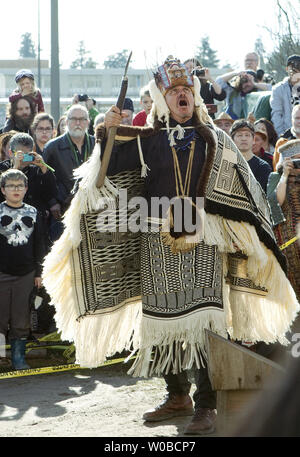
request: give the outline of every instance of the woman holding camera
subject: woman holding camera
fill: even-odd
[[[286,256],[288,264],[288,276],[297,296],[298,301],[300,301],[300,248],[296,238],[297,236],[298,226],[300,222],[300,140],[293,140],[286,143],[279,148],[280,158],[277,167],[277,172],[271,173],[267,188],[267,196],[269,201],[274,228],[274,232],[279,246],[282,247],[283,251]]]

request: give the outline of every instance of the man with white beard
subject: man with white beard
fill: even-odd
[[[61,217],[69,205],[72,198],[71,191],[74,185],[73,170],[79,166],[89,158],[94,146],[94,137],[88,134],[89,118],[87,109],[83,106],[77,104],[71,106],[67,113],[67,129],[65,134],[50,141],[48,143],[44,150],[43,157],[47,164],[54,168],[58,189],[58,197],[51,202],[51,209],[52,221],[50,229],[51,237],[53,242],[61,235],[63,228],[61,221]]]

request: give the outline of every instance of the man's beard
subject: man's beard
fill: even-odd
[[[72,130],[68,128],[67,131],[71,137],[75,138],[76,139],[83,138],[85,136],[86,130],[84,130],[76,129]]]
[[[14,120],[15,120],[15,124],[18,131],[27,132],[29,129],[33,121],[35,115],[33,114],[28,117],[22,117],[15,115]]]

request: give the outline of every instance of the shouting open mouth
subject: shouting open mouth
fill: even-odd
[[[181,97],[178,102],[179,107],[186,107],[188,106],[188,102],[185,97]]]

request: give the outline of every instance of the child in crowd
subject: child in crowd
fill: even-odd
[[[152,101],[148,87],[147,86],[143,88],[142,87],[140,94],[140,104],[142,105],[143,109],[143,110],[137,113],[133,120],[133,125],[138,126],[144,126],[146,123],[148,114],[150,113],[153,101]]]
[[[65,133],[66,133],[67,125],[67,117],[66,115],[62,115],[58,121],[57,125],[56,136],[57,138]]]
[[[26,96],[30,97],[33,102],[34,102],[36,113],[45,111],[42,96],[40,90],[36,87],[35,83],[34,76],[31,70],[22,69],[17,72],[15,76],[15,80],[17,84],[17,87],[12,93],[9,97],[9,102],[11,103],[17,99],[22,96]]]
[[[0,176],[1,191],[5,197],[5,201],[0,204],[0,294],[1,298],[0,317],[0,333],[2,341],[8,334],[11,345],[11,360],[13,369],[17,370],[30,368],[25,360],[26,341],[30,332],[30,295],[34,286],[41,288],[41,266],[45,253],[43,238],[42,227],[39,214],[34,206],[22,203],[28,187],[27,176],[18,169],[10,169]]]

